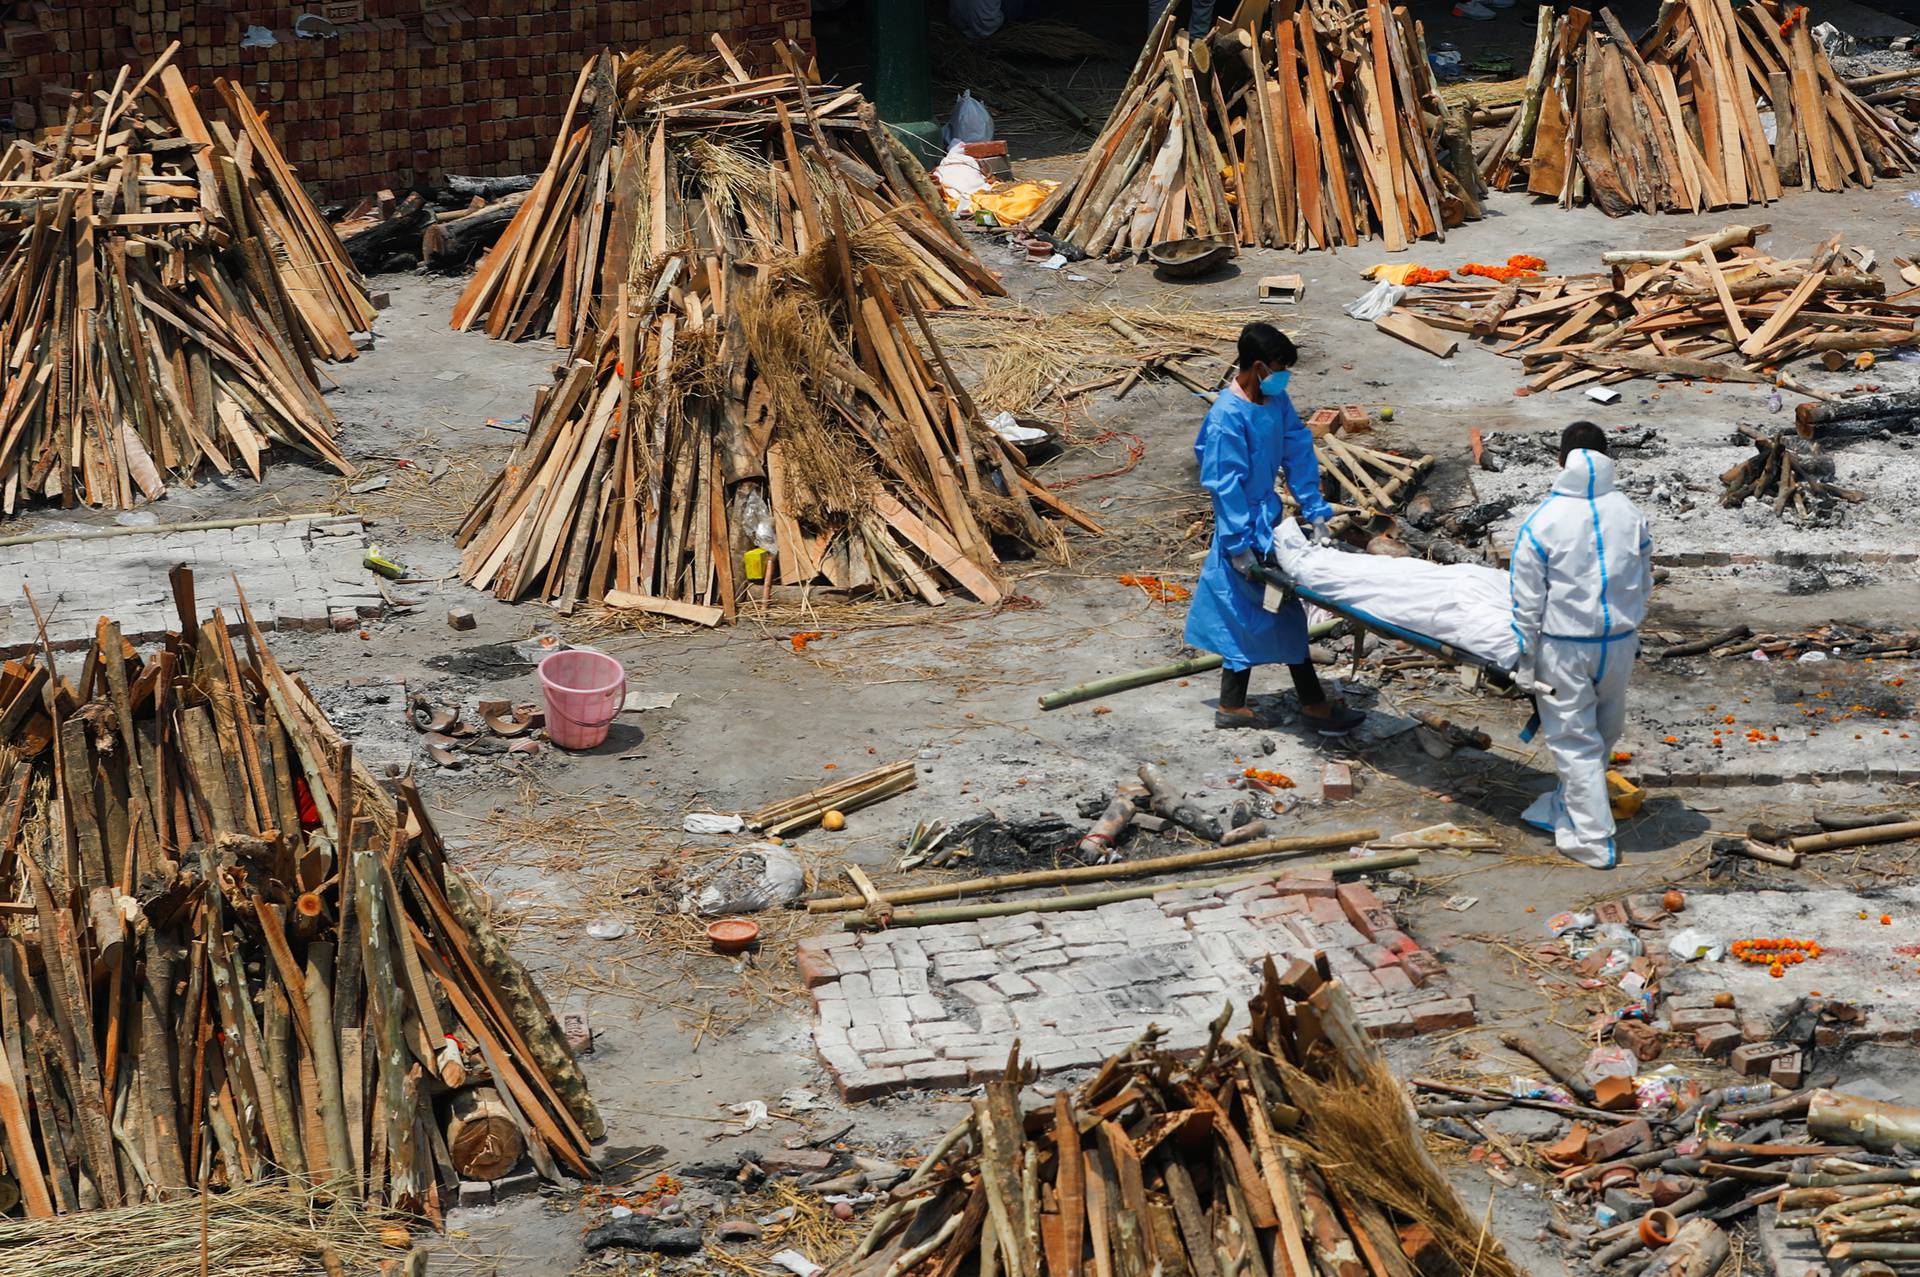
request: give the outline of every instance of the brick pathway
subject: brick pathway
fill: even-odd
[[[21,589],[28,587],[47,621],[50,638],[56,649],[84,646],[102,614],[115,619],[130,642],[151,641],[178,626],[167,573],[182,562],[195,569],[197,602],[203,619],[215,605],[225,609],[230,623],[240,624],[234,578],[237,574],[257,622],[266,629],[325,629],[337,617],[344,626],[356,615],[379,615],[384,603],[370,572],[362,566],[367,540],[358,517],[301,518],[228,529],[166,529],[102,537],[79,535],[0,547],[0,654],[14,657],[38,645],[34,615]]]
[[[1335,885],[1329,876],[1285,875],[1238,888],[1185,888],[1087,911],[1036,913],[863,935],[836,933],[802,940],[797,958],[816,1005],[815,1045],[849,1100],[915,1087],[957,1087],[1002,1076],[1013,1044],[1044,1072],[1095,1066],[1153,1022],[1169,1032],[1162,1045],[1179,1052],[1203,1047],[1210,1022],[1230,999],[1237,1006],[1230,1034],[1245,1025],[1244,1001],[1257,991],[1260,962],[1271,953],[1279,967],[1322,950],[1374,1036],[1400,1037],[1473,1023],[1472,997],[1454,988],[1438,961],[1415,944],[1364,884]]]

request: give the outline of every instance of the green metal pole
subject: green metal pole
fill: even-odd
[[[940,154],[939,130],[933,118],[931,65],[927,0],[871,0],[869,6],[873,55],[875,102],[881,118],[926,163]]]

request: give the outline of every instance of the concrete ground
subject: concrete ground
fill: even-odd
[[[458,282],[395,276],[372,349],[335,372],[345,451],[385,487],[354,495],[340,479],[277,456],[264,480],[178,488],[153,510],[164,522],[327,511],[365,515],[368,540],[409,570],[390,590],[401,605],[356,631],[284,634],[275,649],[385,761],[412,761],[459,860],[480,878],[557,1005],[586,1012],[595,1034],[586,1069],[611,1130],[605,1159],[616,1181],[853,1122],[848,1145],[896,1154],[924,1147],[961,1112],[961,1093],[934,1091],[843,1107],[812,1047],[810,1005],[793,961],[795,938],[828,925],[779,911],[760,915],[768,938],[756,958],[718,957],[673,906],[682,873],[730,853],[739,840],[681,833],[687,811],[740,811],[894,759],[915,760],[916,789],[793,845],[820,885],[844,888],[843,862],[891,883],[901,841],[919,821],[1074,814],[1150,760],[1216,811],[1237,796],[1223,781],[1249,764],[1295,777],[1299,803],[1273,821],[1279,834],[1372,825],[1390,834],[1451,820],[1497,840],[1499,851],[1429,852],[1396,895],[1405,926],[1476,996],[1477,1027],[1394,1044],[1397,1064],[1458,1074],[1516,1072],[1493,1032],[1521,1025],[1571,1051],[1611,993],[1552,975],[1533,952],[1552,913],[1680,882],[1699,895],[1833,883],[1872,899],[1906,875],[1912,846],[1814,857],[1797,873],[1743,861],[1709,878],[1710,837],[1812,813],[1912,810],[1920,759],[1908,661],[1781,664],[1701,658],[1639,670],[1623,750],[1670,781],[1723,770],[1770,784],[1664,784],[1622,831],[1623,866],[1608,874],[1562,862],[1516,818],[1551,770],[1542,752],[1516,743],[1522,705],[1466,690],[1449,671],[1338,667],[1350,696],[1375,712],[1358,745],[1337,747],[1290,729],[1255,738],[1212,729],[1210,679],[1166,683],[1047,715],[1036,693],[1181,656],[1182,611],[1117,582],[1126,573],[1189,581],[1206,544],[1190,444],[1204,403],[1165,384],[1091,402],[1068,452],[1046,479],[1118,469],[1128,432],[1145,447],[1133,469],[1073,489],[1110,534],[1071,536],[1067,565],[1009,565],[1014,604],[992,614],[954,601],[941,609],[784,608],[717,632],[561,618],[538,606],[507,606],[458,584],[450,530],[505,452],[557,352],[537,344],[510,347],[445,328]],[[1762,387],[1632,384],[1616,406],[1557,396],[1514,397],[1518,365],[1471,347],[1439,362],[1341,314],[1378,250],[1306,255],[1248,252],[1226,276],[1170,285],[1138,266],[1078,265],[1084,280],[1016,267],[987,239],[979,246],[1022,303],[1050,311],[1117,301],[1280,320],[1304,350],[1292,392],[1301,409],[1348,402],[1395,409],[1378,440],[1439,459],[1427,489],[1441,505],[1545,492],[1552,467],[1527,451],[1498,476],[1468,469],[1469,426],[1496,444],[1583,417],[1656,432],[1654,446],[1621,458],[1627,489],[1646,497],[1665,577],[1648,628],[1684,637],[1735,623],[1789,634],[1844,620],[1870,628],[1912,627],[1920,551],[1910,520],[1913,453],[1895,442],[1853,444],[1844,457],[1870,498],[1839,530],[1723,517],[1715,502],[1735,423],[1784,423]],[[1621,219],[1495,196],[1489,217],[1407,255],[1435,267],[1533,252],[1554,270],[1585,271],[1610,247],[1666,247],[1729,222],[1770,223],[1761,246],[1789,257],[1836,233],[1887,260],[1916,247],[1906,183],[1720,215]],[[529,642],[547,634],[594,644],[623,660],[654,707],[623,715],[603,748],[437,769],[413,739],[400,686],[444,702],[536,698]],[[602,1212],[574,1191],[452,1214],[432,1270],[509,1275],[652,1270],[652,1257],[589,1264],[579,1239]],[[1536,1243],[1542,1199],[1463,1168],[1462,1181],[1527,1267],[1548,1273],[1561,1261]],[[1495,748],[1434,761],[1411,737],[1411,713],[1427,707],[1488,730]],[[1920,366],[1888,360],[1866,375],[1807,374],[1812,385],[1913,387]],[[1255,306],[1255,279],[1298,270],[1309,283],[1298,311]],[[1346,802],[1323,802],[1317,777],[1333,756],[1353,763],[1360,792]],[[756,1099],[789,1116],[744,1137],[727,1106]],[[112,525],[106,514],[22,518],[16,531]],[[1911,1054],[1871,1070],[1918,1100]],[[1827,569],[1822,593],[1791,592],[1794,567]],[[1650,497],[1654,481],[1691,490],[1695,512]],[[451,606],[471,608],[478,627],[455,633],[444,618]],[[1810,704],[1846,721],[1817,727]],[[1867,1002],[1874,990],[1824,990]],[[1256,692],[1283,690],[1263,671]]]

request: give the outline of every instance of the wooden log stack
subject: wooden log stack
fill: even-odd
[[[1614,269],[1606,273],[1573,276],[1535,275],[1507,280],[1455,279],[1418,287],[1395,311],[1436,328],[1462,333],[1526,365],[1528,391],[1562,390],[1653,376],[1779,385],[1819,399],[1782,369],[1793,361],[1835,351],[1856,352],[1910,345],[1920,338],[1920,289],[1887,295],[1883,280],[1842,251],[1837,237],[1817,247],[1807,259],[1778,260],[1753,248],[1754,227],[1732,227],[1678,250],[1607,255]]]
[[[805,253],[840,226],[857,233],[879,222],[920,267],[913,289],[924,307],[964,305],[1004,290],[963,245],[918,164],[882,127],[870,103],[856,90],[821,85],[796,50],[781,45],[787,68],[777,74],[750,76],[717,34],[713,39],[722,73],[678,48],[661,54],[599,54],[581,69],[549,163],[460,296],[451,317],[455,330],[481,325],[491,337],[514,340],[551,333],[559,346],[570,348],[585,331],[611,326],[619,289],[692,235],[706,253]],[[837,210],[824,203],[829,190],[841,193]]]
[[[181,628],[143,657],[105,617],[83,659],[57,665],[51,652],[0,667],[0,927],[0,1131],[7,1179],[30,1218],[181,1196],[289,1177],[346,1200],[377,1202],[437,1221],[444,1186],[478,1166],[499,1166],[498,1140],[471,1154],[480,1122],[515,1136],[542,1172],[590,1175],[601,1120],[540,992],[488,923],[482,903],[454,869],[410,781],[391,792],[356,760],[300,680],[278,666],[243,604],[237,642],[220,610],[199,618],[190,573],[176,568],[172,579]]]
[[[1610,215],[1663,211],[1690,212],[1767,203],[1794,189],[1836,191],[1915,171],[1920,152],[1904,128],[1845,86],[1810,34],[1807,9],[1763,0],[1736,8],[1727,0],[1678,0],[1662,6],[1660,20],[1636,44],[1609,9],[1543,10],[1522,101],[1480,156],[1482,175],[1492,189],[1521,188],[1568,206],[1591,203]],[[1772,114],[1773,138],[1770,142],[1762,112]]]
[[[925,306],[965,300],[993,281],[912,193],[823,141],[847,94],[814,90],[798,72],[772,83],[732,71],[741,101],[717,105],[709,88],[683,118],[703,129],[746,116],[753,145],[740,149],[704,133],[670,151],[668,117],[683,108],[655,100],[653,126],[624,130],[624,149],[653,152],[654,162],[620,168],[611,212],[591,205],[567,234],[589,243],[606,230],[601,279],[612,291],[583,310],[569,286],[554,301],[557,331],[577,333],[567,368],[537,397],[529,434],[472,509],[459,532],[464,580],[510,601],[534,595],[568,612],[580,604],[645,611],[711,625],[734,618],[759,550],[772,552],[760,589],[820,583],[852,594],[939,602],[955,587],[984,604],[999,603],[998,556],[1010,545],[1050,550],[1058,538],[1035,504],[1097,532],[1099,526],[1030,478],[1019,450],[986,427],[926,323]],[[497,308],[518,297],[502,335],[513,336],[544,301],[506,280],[547,223],[538,185],[520,212],[527,226],[503,238],[468,290]],[[740,109],[772,94],[774,152],[767,153],[766,111]],[[894,175],[902,171],[882,150],[868,156]],[[851,130],[869,138],[867,113]]]
[[[214,82],[224,115],[205,116],[168,50],[142,73],[124,66],[109,89],[73,103],[60,122],[13,143],[0,158],[0,504],[6,514],[37,498],[125,509],[161,493],[170,476],[184,481],[203,468],[260,475],[264,449],[281,443],[351,474],[333,439],[334,419],[317,386],[316,361],[353,358],[352,332],[369,329],[375,312],[357,274],[244,93],[224,80]]]
[[[1001,1273],[1009,1277],[1144,1277],[1148,1274],[1323,1273],[1331,1277],[1403,1277],[1442,1271],[1516,1277],[1518,1270],[1457,1195],[1424,1143],[1407,1096],[1367,1038],[1341,985],[1304,960],[1279,976],[1268,959],[1265,991],[1252,1004],[1247,1034],[1225,1041],[1231,1006],[1223,1009],[1207,1047],[1185,1063],[1156,1048],[1158,1030],[1106,1061],[1086,1084],[1056,1093],[1051,1104],[1021,1113],[1017,1096],[1030,1075],[1014,1060],[910,1178],[895,1188],[862,1243],[827,1267],[832,1277],[871,1277],[916,1271]]]
[[[1420,28],[1403,7],[1349,0],[1310,5],[1251,0],[1197,44],[1185,34],[1183,6],[1171,6],[1154,29],[1108,121],[1075,172],[1030,217],[1027,224],[1100,256],[1140,255],[1153,243],[1193,237],[1298,250],[1351,245],[1377,236],[1390,251],[1421,238],[1444,238],[1445,229],[1479,213],[1477,184],[1462,116],[1450,116],[1435,91]],[[1436,141],[1446,131],[1462,161],[1457,170],[1442,163]],[[1449,118],[1461,120],[1460,135],[1451,136]]]

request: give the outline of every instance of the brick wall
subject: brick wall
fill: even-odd
[[[259,0],[23,0],[0,4],[0,114],[0,127],[31,130],[60,120],[59,90],[93,83],[104,90],[126,62],[138,71],[173,40],[181,41],[178,64],[196,87],[223,75],[243,87],[267,116],[301,175],[332,199],[431,182],[444,172],[489,175],[536,171],[544,164],[583,59],[598,48],[685,45],[706,51],[710,32],[720,32],[748,64],[772,62],[772,41],[789,37],[810,46],[810,0],[342,0],[280,5]],[[336,38],[296,38],[293,21],[311,12],[336,23]],[[264,49],[239,47],[250,25],[271,30],[278,43]]]

